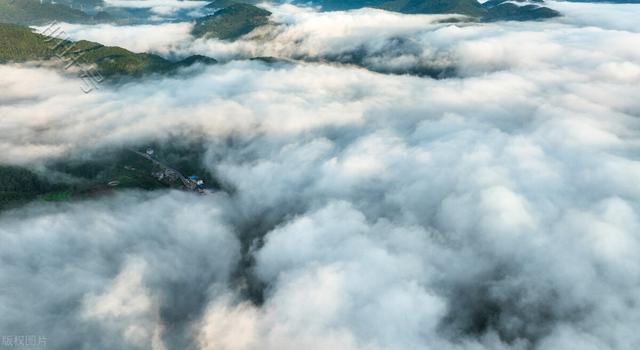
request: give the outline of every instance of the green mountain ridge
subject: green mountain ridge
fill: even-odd
[[[540,20],[552,18],[560,16],[560,13],[547,7],[530,4],[526,5],[519,5],[509,2],[506,0],[501,0],[500,3],[495,5],[491,4],[483,4],[487,10],[486,14],[483,16],[483,20],[487,22],[502,21],[506,20],[515,21],[523,21]]]
[[[235,3],[216,12],[212,15],[198,19],[191,33],[197,37],[215,38],[223,40],[232,40],[249,33],[259,27],[268,24],[271,12],[249,4],[243,3]],[[219,6],[215,2],[207,6]]]
[[[427,1],[421,0],[394,0],[381,6],[382,9],[409,14],[437,14],[454,13],[472,16],[483,16],[485,11],[481,4],[475,0],[431,0]]]
[[[55,21],[73,23],[94,23],[102,21],[107,16],[102,13],[96,16],[91,16],[80,10],[71,8],[63,4],[57,3],[40,2],[39,0],[0,0],[0,23],[9,23],[25,25],[44,25]]]
[[[67,64],[72,60],[77,59],[78,64],[93,66],[103,77],[110,77],[126,75],[133,76],[155,73],[168,73],[178,68],[198,63],[211,64],[216,62],[213,58],[201,56],[192,56],[182,61],[172,62],[157,55],[145,53],[135,53],[119,47],[110,47],[97,43],[83,40],[78,42],[66,41],[52,41],[49,37],[36,33],[30,28],[12,24],[0,24],[0,39],[3,44],[0,48],[0,63],[21,63],[33,61],[49,61],[57,59],[61,60],[62,65]]]
[[[259,3],[261,1],[257,0],[215,0],[205,6],[205,8],[214,9],[222,9],[233,5],[240,4],[244,4],[255,5]]]
[[[502,0],[492,0],[483,4],[475,0],[356,0],[320,0],[312,3],[316,5],[321,5],[323,9],[328,11],[356,9],[364,7],[378,8],[390,11],[409,14],[463,14],[486,22],[505,20],[514,20],[519,21],[538,20],[561,16],[559,12],[543,6],[543,0],[534,0],[535,4],[525,4],[521,6]],[[307,2],[300,1],[301,5]]]

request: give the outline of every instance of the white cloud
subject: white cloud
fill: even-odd
[[[546,5],[562,13],[564,15],[555,20],[565,23],[587,27],[595,27],[607,29],[620,30],[628,31],[637,33],[640,29],[634,19],[634,16],[629,16],[630,13],[637,13],[640,9],[640,4],[635,3],[621,4],[617,4],[613,6],[609,3],[600,3],[596,2],[590,3],[578,3],[566,1],[547,1]]]
[[[162,326],[159,322],[159,312],[156,301],[154,302],[149,290],[144,287],[143,280],[146,264],[143,260],[135,261],[129,262],[115,279],[110,289],[102,295],[86,295],[83,302],[85,308],[84,317],[90,321],[97,321],[105,323],[111,328],[115,328],[126,342],[142,348],[151,348],[155,350],[164,349],[162,338]]]
[[[35,204],[0,214],[0,284],[11,287],[0,303],[0,325],[12,324],[21,331],[39,329],[102,349],[115,348],[109,337],[146,340],[115,346],[217,349],[552,349],[571,346],[582,349],[635,349],[640,340],[634,326],[640,322],[640,236],[640,129],[639,32],[594,23],[586,27],[570,18],[544,23],[435,24],[430,16],[406,16],[370,10],[325,13],[285,6],[272,9],[289,26],[277,28],[271,41],[245,40],[235,44],[212,41],[184,42],[179,35],[145,44],[157,52],[204,53],[225,57],[272,53],[282,57],[335,57],[364,49],[362,65],[369,67],[454,67],[457,75],[449,79],[383,74],[330,62],[274,64],[237,60],[180,76],[151,78],[103,88],[85,96],[80,91],[80,82],[47,69],[16,65],[0,65],[0,163],[31,166],[52,158],[87,154],[105,147],[174,139],[203,141],[206,149],[203,165],[234,190],[202,197],[179,192],[127,193],[60,205]],[[148,31],[137,28],[121,43],[135,47]],[[75,330],[80,315],[88,328]],[[93,32],[78,26],[77,37]],[[71,348],[77,344],[57,343],[54,348]],[[62,314],[53,327],[50,318]],[[608,10],[617,5],[597,5]]]
[[[173,47],[192,40],[190,33],[193,24],[184,22],[182,23],[169,23],[138,25],[125,25],[121,26],[108,24],[90,25],[86,25],[62,23],[58,23],[59,29],[58,35],[68,37],[72,40],[86,40],[96,42],[108,46],[119,46],[134,52],[151,52],[161,54],[168,54]],[[39,32],[44,32],[47,27],[35,27]]]
[[[198,9],[208,4],[208,1],[192,1],[170,0],[105,0],[105,5],[108,7],[116,7],[140,9],[151,9],[153,13],[163,16],[171,15],[182,9]]]

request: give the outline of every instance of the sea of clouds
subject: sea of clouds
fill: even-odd
[[[130,9],[141,9],[150,10],[155,16],[152,18],[156,20],[166,17],[170,17],[183,10],[190,10],[195,11],[203,7],[209,3],[206,1],[198,1],[190,0],[186,1],[182,0],[104,0],[104,5],[107,9],[111,8]]]
[[[639,5],[554,4],[566,13],[561,19],[545,22],[474,24],[440,24],[441,16],[410,16],[371,10],[326,13],[290,6],[270,7],[281,24],[233,43],[189,38],[189,24],[124,27],[68,27],[75,37],[168,55],[204,53],[225,61],[219,65],[191,68],[184,76],[156,77],[114,85],[105,84],[90,94],[82,94],[80,81],[53,70],[25,65],[0,65],[0,163],[42,168],[47,160],[100,154],[100,149],[182,139],[205,143],[204,166],[235,190],[202,196],[175,191],[131,192],[64,204],[34,204],[0,213],[0,330],[7,334],[42,334],[52,349],[339,349],[343,350],[486,349],[637,349],[640,345],[640,98],[640,29],[632,21],[640,16]],[[396,73],[420,72],[426,69],[448,71],[447,79]],[[243,59],[254,56],[274,56],[288,61],[280,64]]]

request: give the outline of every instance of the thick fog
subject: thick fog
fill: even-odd
[[[566,11],[563,18],[546,22],[474,24],[440,24],[441,16],[408,16],[375,10],[323,13],[291,6],[269,7],[281,24],[233,43],[189,38],[187,24],[119,27],[68,26],[75,37],[171,56],[203,53],[222,60],[221,65],[188,67],[182,75],[152,77],[116,84],[104,83],[99,90],[83,95],[80,79],[34,64],[0,66],[0,163],[46,170],[46,162],[87,155],[100,158],[100,150],[175,140],[195,140],[204,144],[203,165],[233,190],[201,195],[172,191],[131,191],[62,204],[35,203],[0,213],[0,328],[7,334],[44,334],[51,349],[359,349],[546,349],[636,349],[640,347],[640,80],[640,28],[627,24],[640,17],[639,6],[628,6],[622,14],[615,5],[556,4]],[[275,56],[284,62],[244,60],[254,56]],[[410,75],[425,71],[448,72],[435,79],[427,75]],[[590,21],[587,11],[601,15]]]

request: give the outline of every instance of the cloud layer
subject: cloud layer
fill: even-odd
[[[155,14],[162,17],[176,14],[179,10],[196,10],[202,8],[209,3],[206,1],[199,1],[161,0],[105,0],[106,7],[137,9],[149,9]]]
[[[193,39],[190,34],[192,28],[192,24],[185,22],[179,23],[167,23],[117,26],[108,24],[90,25],[59,23],[60,32],[64,32],[63,36],[75,41],[82,40],[86,40],[100,43],[109,46],[119,46],[138,53],[151,52],[166,55],[171,54],[172,48],[188,42]],[[47,26],[34,28],[42,33],[47,30]]]
[[[37,167],[47,160],[99,153],[102,148],[176,139],[198,139],[206,145],[202,163],[234,190],[202,197],[168,190],[151,193],[129,192],[62,205],[34,204],[0,214],[0,285],[8,287],[0,295],[0,328],[10,334],[45,334],[50,348],[141,349],[417,349],[636,349],[640,344],[635,325],[640,321],[640,49],[638,28],[620,28],[571,17],[548,23],[438,24],[430,16],[405,16],[370,10],[322,13],[285,6],[273,9],[286,26],[274,29],[276,35],[260,46],[252,39],[233,43],[194,41],[180,37],[148,43],[158,52],[206,52],[218,58],[276,54],[280,57],[334,57],[360,49],[365,67],[420,67],[444,64],[457,72],[452,79],[383,74],[355,66],[323,62],[271,63],[243,60],[193,70],[181,77],[159,77],[102,88],[90,94],[81,94],[79,81],[40,67],[0,65],[0,163]],[[141,48],[135,35],[114,41]],[[112,29],[100,26],[100,32],[77,30],[96,37]],[[180,25],[158,26],[159,30],[175,31]],[[597,5],[610,12],[617,5]]]

